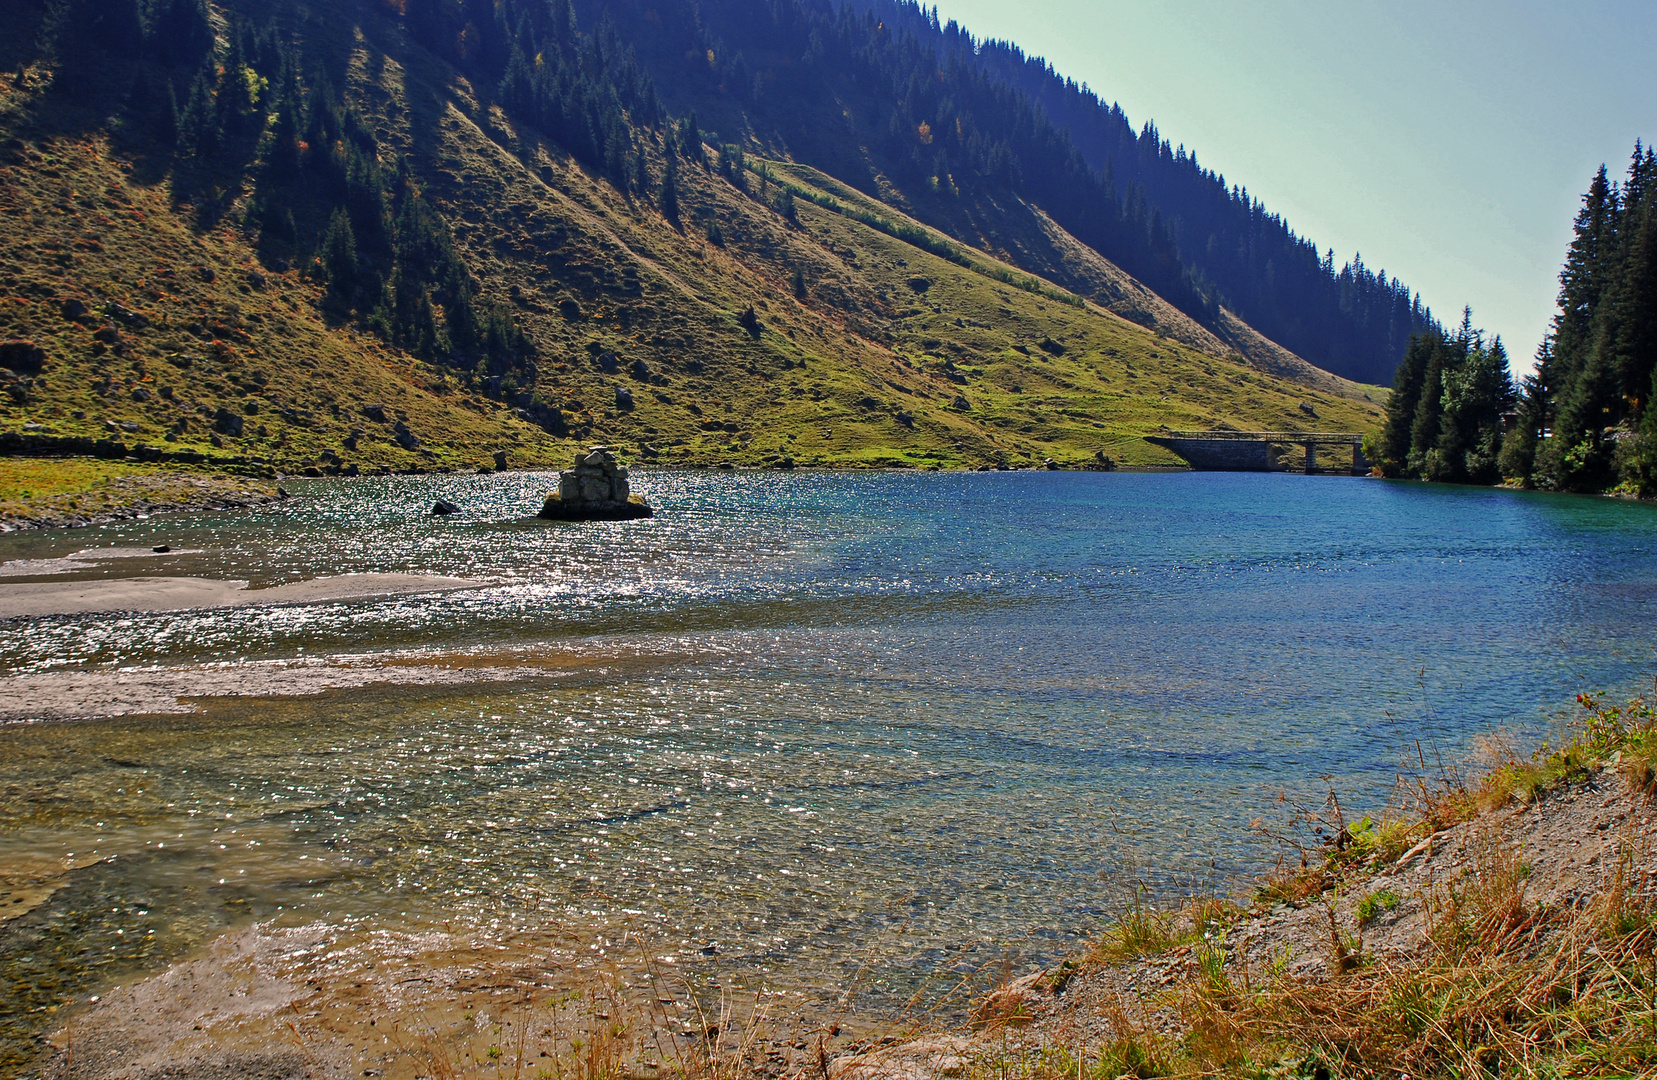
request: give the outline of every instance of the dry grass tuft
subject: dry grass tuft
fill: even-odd
[[[1234,922],[1242,910],[1228,899],[1211,897],[1191,899],[1177,908],[1165,909],[1146,904],[1141,894],[1132,905],[1098,941],[1090,954],[1089,960],[1112,962],[1136,959],[1159,955],[1179,946],[1193,943],[1220,933]]]

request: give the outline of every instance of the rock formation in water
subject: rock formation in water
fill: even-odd
[[[628,470],[620,465],[606,446],[595,446],[577,460],[575,468],[561,472],[559,491],[548,496],[539,515],[543,519],[577,521],[596,520],[611,521],[653,517],[653,510],[642,498],[631,493]]]

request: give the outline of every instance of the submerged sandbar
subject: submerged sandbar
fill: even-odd
[[[481,581],[433,575],[385,573],[364,573],[318,578],[262,589],[248,589],[248,581],[158,576],[0,584],[0,619],[117,612],[161,612],[196,609],[334,602],[387,596],[459,590],[484,585]]]

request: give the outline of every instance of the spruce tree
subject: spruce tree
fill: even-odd
[[[214,41],[213,29],[204,0],[151,0],[146,14],[143,39],[146,50],[166,65],[178,67],[198,64],[204,55],[212,49]]]
[[[331,295],[347,304],[354,298],[357,286],[358,268],[356,239],[350,217],[344,207],[335,207],[324,238],[320,255],[322,270]]]
[[[179,116],[179,147],[189,153],[206,156],[218,149],[220,139],[215,98],[216,74],[210,61],[199,68],[193,81],[184,107]]]
[[[708,163],[702,134],[698,126],[696,113],[691,112],[684,122],[681,140],[686,156],[706,170]]]
[[[1487,347],[1474,332],[1461,365],[1443,372],[1444,404],[1437,458],[1438,479],[1485,484],[1501,480],[1500,463],[1505,421],[1516,401],[1504,348],[1499,337]]]
[[[1617,379],[1609,348],[1607,328],[1603,324],[1587,348],[1580,367],[1570,374],[1570,381],[1561,390],[1549,461],[1552,486],[1567,490],[1583,491],[1596,489],[1608,480],[1611,467],[1610,427],[1615,422],[1610,403],[1616,398]]]
[[[300,165],[300,129],[297,103],[285,95],[278,103],[271,128],[269,149],[267,155],[267,168],[275,179],[284,182],[291,180],[297,175]]]
[[[55,84],[75,98],[89,100],[99,94],[108,84],[112,65],[138,57],[143,45],[143,24],[137,0],[65,0],[49,11],[44,31],[58,62]],[[118,86],[124,87],[128,72],[122,69]]]
[[[1625,209],[1622,231],[1626,240],[1620,276],[1613,299],[1616,334],[1614,348],[1620,396],[1627,402],[1635,402],[1641,410],[1648,405],[1652,377],[1657,368],[1657,191],[1636,191],[1632,190]]]
[[[641,145],[636,149],[632,171],[632,187],[634,192],[642,198],[648,199],[652,192],[652,180],[643,148]]]
[[[675,226],[679,225],[680,213],[678,187],[678,157],[671,145],[667,149],[663,181],[658,205],[664,217]]]
[[[1550,342],[1546,338],[1536,352],[1535,371],[1522,379],[1517,395],[1517,409],[1513,424],[1505,435],[1499,461],[1499,470],[1504,479],[1516,481],[1527,487],[1534,485],[1538,450],[1551,421],[1552,395],[1552,355]]]
[[[521,44],[515,44],[499,89],[500,101],[507,109],[523,119],[536,124],[542,123],[541,113],[534,71]]]
[[[164,147],[172,149],[177,141],[177,105],[170,81],[160,78],[150,65],[139,65],[128,98],[128,110],[136,127],[144,131]]]
[[[446,57],[452,56],[451,40],[447,32],[445,10],[452,6],[444,0],[404,0],[404,20],[412,36],[423,45]]]
[[[1455,347],[1449,340],[1439,337],[1427,359],[1416,409],[1411,421],[1409,449],[1405,461],[1405,474],[1417,478],[1427,478],[1435,466],[1431,455],[1436,451],[1442,427],[1443,373],[1447,361],[1453,362]]]
[[[1395,374],[1394,385],[1385,408],[1385,420],[1380,441],[1382,458],[1378,463],[1385,475],[1393,477],[1405,476],[1412,440],[1412,431],[1423,388],[1428,362],[1436,349],[1441,335],[1434,330],[1412,336]]]
[[[1632,485],[1641,498],[1657,497],[1657,409],[1647,406],[1640,421],[1638,437],[1628,458],[1624,463],[1626,470],[1623,480]],[[1657,372],[1653,372],[1653,384],[1648,389],[1648,403],[1657,399]]]
[[[1591,184],[1575,223],[1573,240],[1560,279],[1559,309],[1552,336],[1559,397],[1555,437],[1567,448],[1577,447],[1602,426],[1599,420],[1606,375],[1603,353],[1591,366],[1600,301],[1610,282],[1618,213],[1618,196],[1611,184],[1606,170],[1602,165]]]

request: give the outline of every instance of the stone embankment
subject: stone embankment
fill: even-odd
[[[539,515],[542,519],[571,521],[617,521],[652,517],[654,511],[641,497],[631,492],[628,469],[620,465],[607,446],[592,446],[586,455],[579,457],[575,467],[560,473],[559,491],[549,495]]]

